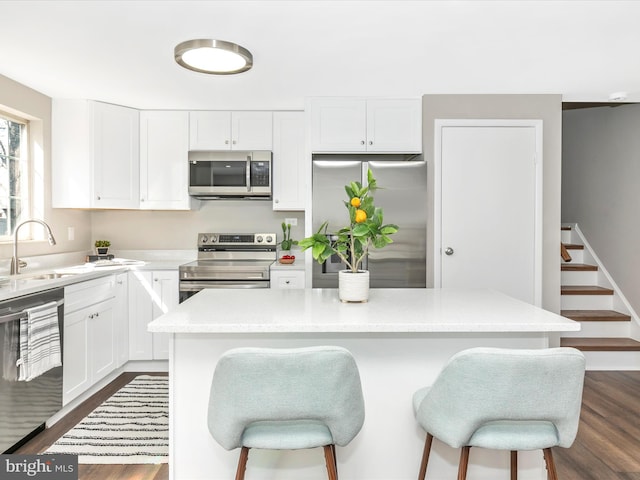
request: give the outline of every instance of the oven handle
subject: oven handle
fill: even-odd
[[[228,288],[240,288],[244,289],[261,288],[269,288],[269,281],[261,281],[251,282],[247,281],[237,282],[216,281],[212,282],[189,282],[181,281],[179,285],[179,290],[182,292],[186,292],[199,291],[203,289]]]

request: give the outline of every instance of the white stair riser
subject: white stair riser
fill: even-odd
[[[561,295],[561,310],[612,310],[613,297],[612,295]]]
[[[578,250],[568,249],[567,251],[571,257],[571,261],[569,262],[564,262],[567,263],[584,263],[584,250]]]
[[[630,322],[597,322],[580,322],[581,330],[576,332],[563,332],[562,337],[613,337],[626,338],[630,336]]]
[[[570,230],[561,230],[561,242],[565,244],[569,244],[573,243],[572,233],[574,233]]]
[[[561,285],[597,285],[598,279],[598,271],[561,271]]]
[[[584,351],[586,362],[586,370],[640,370],[640,351]]]

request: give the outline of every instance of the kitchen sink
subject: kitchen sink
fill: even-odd
[[[22,277],[26,280],[47,280],[63,278],[73,276],[78,274],[74,273],[59,273],[53,272],[51,273],[38,274],[32,276]]]

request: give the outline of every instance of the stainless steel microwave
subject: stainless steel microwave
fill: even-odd
[[[249,152],[231,151],[227,152],[215,151],[190,151],[188,156],[189,168],[189,195],[204,199],[227,198],[247,198],[252,197],[270,199],[272,194],[272,153],[268,151],[257,151]]]

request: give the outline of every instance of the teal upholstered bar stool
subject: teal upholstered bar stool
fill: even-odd
[[[240,348],[227,351],[219,360],[215,369],[211,386],[208,417],[208,427],[213,438],[225,449],[241,448],[235,480],[243,480],[250,448],[289,450],[323,447],[329,480],[337,480],[337,465],[334,447],[347,445],[360,431],[364,420],[364,404],[358,368],[350,352],[340,347],[326,346],[290,349]]]
[[[434,437],[455,448],[462,448],[457,480],[466,480],[470,448],[477,447],[511,451],[511,480],[517,480],[517,451],[543,449],[549,480],[558,480],[551,447],[570,447],[577,434],[582,399],[585,365],[584,355],[574,348],[557,348],[534,350],[525,350],[486,348],[474,348],[460,352],[452,357],[431,386],[418,390],[412,399],[417,421],[427,434],[418,480],[424,480],[432,441]]]

